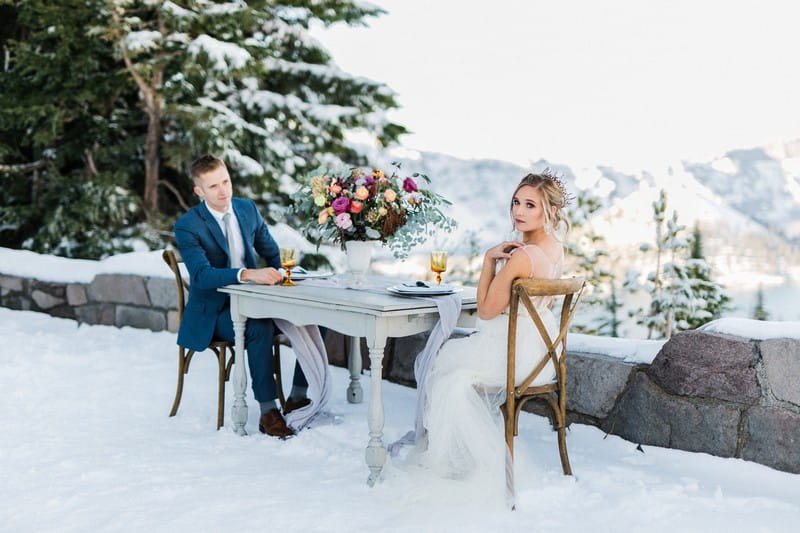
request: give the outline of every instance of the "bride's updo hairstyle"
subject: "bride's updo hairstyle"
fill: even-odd
[[[545,231],[556,236],[566,234],[570,226],[564,209],[574,197],[567,191],[560,177],[553,173],[548,168],[537,174],[532,173],[523,177],[513,193],[510,209],[513,208],[513,198],[522,186],[532,186],[541,192],[543,204]]]

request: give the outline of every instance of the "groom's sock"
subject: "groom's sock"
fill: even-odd
[[[275,399],[270,401],[259,402],[260,410],[260,414],[263,415],[272,410],[277,410],[279,409]]]

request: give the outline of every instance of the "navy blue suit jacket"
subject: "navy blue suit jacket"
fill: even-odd
[[[229,296],[216,290],[225,285],[238,283],[236,268],[231,268],[227,242],[219,225],[205,204],[201,203],[193,207],[175,223],[174,229],[177,245],[190,276],[189,296],[180,325],[177,343],[186,348],[197,351],[205,350],[211,344],[217,318],[229,302]],[[279,247],[270,234],[266,224],[253,201],[241,198],[232,198],[232,206],[240,227],[245,248],[245,268],[257,268],[256,253],[265,260],[268,267],[280,268]]]

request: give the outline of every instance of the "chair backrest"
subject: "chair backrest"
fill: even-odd
[[[175,277],[177,294],[177,303],[178,323],[181,322],[185,305],[186,291],[188,291],[189,285],[187,281],[182,277],[179,265],[182,261],[182,258],[178,250],[165,250],[162,254],[163,259],[171,269]]]
[[[567,331],[586,281],[585,276],[559,279],[518,279],[513,282],[509,314],[507,391],[523,392],[527,389],[546,365],[551,360],[555,368],[558,382],[563,385],[566,369],[566,341]],[[547,348],[547,354],[531,372],[520,385],[516,386],[515,366],[516,354],[516,334],[520,301],[527,310],[538,330]],[[555,339],[551,338],[532,300],[535,297],[555,297],[564,296],[560,314],[559,333]],[[561,347],[561,356],[557,355],[559,343]]]

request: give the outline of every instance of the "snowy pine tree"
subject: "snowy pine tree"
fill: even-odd
[[[343,167],[367,163],[344,141],[347,130],[362,130],[386,146],[406,130],[386,118],[385,111],[396,106],[394,94],[383,84],[343,72],[308,31],[310,24],[363,24],[365,19],[383,12],[377,7],[353,0],[232,1],[190,0],[29,0],[15,3],[0,2],[0,170],[4,185],[0,193],[0,245],[80,257],[99,257],[140,244],[158,246],[156,230],[170,230],[175,217],[195,201],[187,167],[193,158],[210,151],[227,159],[234,177],[236,194],[250,197],[260,204],[271,223],[284,216],[282,207],[296,187],[295,179],[320,166]]]
[[[569,271],[587,277],[587,284],[581,297],[581,306],[603,310],[600,319],[594,318],[583,323],[580,318],[573,321],[573,330],[585,333],[617,336],[619,323],[617,313],[621,305],[611,296],[615,294],[614,280],[610,267],[611,259],[605,249],[605,240],[588,222],[602,206],[600,199],[587,191],[583,191],[576,199],[575,204],[569,210],[571,228],[568,237],[564,243],[565,254],[574,264],[570,265]],[[593,312],[584,313],[584,316],[592,316]]]
[[[140,90],[149,125],[145,150],[145,209],[155,208],[160,156],[166,168],[172,170],[174,190],[187,189],[185,174],[187,162],[206,151],[223,156],[235,174],[238,191],[274,208],[296,189],[295,180],[318,166],[339,168],[365,163],[360,156],[344,143],[345,130],[364,129],[385,144],[393,141],[406,129],[388,121],[382,111],[396,105],[393,94],[383,84],[348,74],[332,64],[330,54],[307,32],[311,23],[363,23],[364,18],[382,13],[376,6],[345,0],[273,2],[212,2],[205,0],[108,0],[109,26],[99,29],[112,42]],[[270,209],[271,218],[277,218],[281,210]]]
[[[653,204],[653,216],[655,223],[655,247],[645,243],[639,248],[643,252],[655,251],[655,269],[649,273],[643,286],[650,296],[650,304],[647,310],[640,309],[633,314],[637,317],[637,323],[647,327],[649,339],[655,334],[669,339],[674,331],[684,330],[690,327],[685,317],[694,315],[703,305],[702,301],[695,295],[684,257],[688,247],[688,241],[679,234],[685,227],[677,222],[677,212],[673,211],[672,218],[666,219],[667,203],[666,191],[661,190],[658,199]]]
[[[762,321],[769,320],[769,314],[766,310],[764,303],[764,299],[763,288],[759,285],[756,296],[756,303],[754,307],[752,316],[754,319]]]
[[[711,267],[704,257],[702,235],[699,225],[696,223],[692,233],[689,258],[686,262],[686,269],[689,277],[692,290],[698,305],[693,314],[688,314],[680,310],[676,315],[679,322],[685,322],[689,329],[694,329],[712,320],[719,318],[723,311],[727,309],[730,298],[722,286],[712,280]]]

